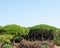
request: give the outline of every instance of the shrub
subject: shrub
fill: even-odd
[[[12,37],[14,36],[6,34],[4,35],[0,35],[0,42],[3,43],[5,41],[10,43],[10,39],[14,38]]]
[[[17,36],[12,39],[16,42],[14,43],[18,43],[24,38],[22,37]]]
[[[54,42],[53,40],[54,44],[57,44],[55,45],[60,46],[60,40],[54,40]]]
[[[1,47],[4,48],[13,48],[13,46],[9,44],[5,44]]]

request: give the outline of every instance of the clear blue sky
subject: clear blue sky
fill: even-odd
[[[39,24],[46,24],[58,27],[60,27],[60,0],[0,0],[0,25],[14,24],[17,24],[23,26],[33,26]]]

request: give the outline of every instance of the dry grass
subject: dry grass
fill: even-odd
[[[17,48],[21,47],[22,45],[22,47],[31,48],[40,48],[41,46],[41,41],[31,41],[23,40],[19,43],[15,43],[15,46],[17,46]]]
[[[21,42],[16,44],[17,47],[15,48],[21,48],[19,47],[26,48],[41,48],[42,44],[42,41],[32,41],[22,40]],[[52,48],[60,48],[60,47],[59,47],[55,45],[53,45],[52,41],[51,43],[47,41],[46,40],[46,44],[47,44]]]
[[[14,43],[14,47],[12,48],[41,48],[42,44],[42,41],[28,41],[23,39],[20,43]],[[49,44],[47,45],[51,48],[60,48],[60,47],[57,47],[59,46],[52,44],[54,43],[47,41],[43,41],[47,44]],[[1,48],[1,47],[0,46],[0,48]]]

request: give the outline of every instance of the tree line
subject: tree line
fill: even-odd
[[[17,42],[21,40],[22,39],[24,39],[32,41],[33,39],[33,41],[38,40],[52,40],[55,44],[60,45],[60,28],[56,28],[56,27],[44,24],[41,24],[30,27],[25,27],[14,24],[8,24],[10,25],[0,26],[0,42],[8,41],[9,42],[13,40]]]

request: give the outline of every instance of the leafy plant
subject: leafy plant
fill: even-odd
[[[13,46],[9,44],[5,44],[1,47],[4,48],[13,48]]]

